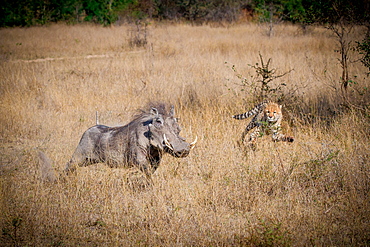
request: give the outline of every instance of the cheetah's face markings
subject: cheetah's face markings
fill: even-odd
[[[279,120],[282,115],[281,108],[282,107],[276,104],[270,104],[265,108],[264,113],[268,122],[275,122]]]

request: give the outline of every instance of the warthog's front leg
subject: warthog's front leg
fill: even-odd
[[[147,177],[150,177],[155,171],[157,169],[161,159],[162,155],[159,151],[154,148],[151,149],[145,148],[138,146],[133,150],[135,159],[134,160],[135,165],[143,172],[144,172]]]
[[[136,151],[136,162],[135,162],[138,168],[143,172],[144,172],[147,177],[149,177],[154,173],[155,169],[153,169],[153,168],[148,157],[148,154],[146,154],[147,151],[138,147]]]

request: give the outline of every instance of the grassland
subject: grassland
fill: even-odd
[[[149,26],[147,47],[129,47],[131,36],[129,27],[104,28],[90,25],[73,26],[57,25],[42,27],[1,29],[0,34],[0,230],[0,245],[9,246],[311,246],[370,246],[370,220],[369,113],[366,109],[370,96],[364,88],[370,86],[363,67],[358,63],[350,63],[350,72],[358,84],[351,86],[349,92],[351,100],[357,106],[350,108],[341,107],[339,54],[335,52],[337,42],[330,32],[320,27],[313,28],[303,35],[296,26],[276,26],[274,37],[268,38],[262,25],[239,25],[223,27],[153,24]],[[95,123],[95,112],[100,111],[100,123],[113,126],[128,123],[138,108],[142,107],[149,101],[162,101],[174,104],[183,127],[182,136],[191,140],[197,135],[199,140],[197,146],[187,158],[179,159],[166,156],[153,177],[153,186],[142,190],[135,189],[127,183],[133,171],[125,169],[112,169],[102,164],[79,168],[76,175],[56,183],[43,183],[40,179],[38,151],[42,151],[50,157],[56,172],[61,172],[74,150],[82,133]],[[234,64],[240,74],[251,80],[256,73],[248,64],[259,62],[259,52],[265,59],[272,58],[271,67],[282,73],[294,69],[291,73],[273,82],[287,84],[283,92],[286,97],[283,103],[295,137],[294,143],[274,143],[267,137],[260,138],[256,151],[243,150],[236,144],[247,121],[232,120],[231,115],[244,112],[255,98],[249,87],[244,86],[231,68]],[[361,36],[360,32],[351,35],[355,39]]]

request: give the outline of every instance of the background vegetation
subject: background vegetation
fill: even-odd
[[[327,1],[315,0],[185,0],[100,0],[70,0],[66,1],[50,0],[5,0],[0,9],[0,26],[23,26],[42,25],[50,23],[63,21],[68,23],[93,22],[109,26],[118,20],[130,21],[140,19],[183,21],[188,21],[193,23],[216,22],[236,22],[241,16],[246,15],[259,22],[277,23],[283,21],[287,21],[304,25],[316,23],[336,23],[342,19],[349,21],[368,25],[370,5],[368,1],[364,0],[353,1],[349,0],[331,0]]]
[[[305,32],[298,26],[276,24],[273,36],[268,36],[269,24],[244,24],[221,26],[153,23],[149,25],[145,45],[132,46],[131,28],[123,25],[111,29],[89,24],[72,26],[61,24],[41,27],[1,29],[0,34],[0,141],[0,244],[7,246],[141,246],[308,246],[369,246],[370,171],[369,164],[369,81],[366,75],[368,71],[358,60],[362,56],[355,50],[349,49],[348,75],[353,82],[347,86],[346,102],[343,98],[341,53],[333,51],[341,46],[332,31],[321,27],[311,27]],[[133,178],[141,175],[134,170],[112,169],[102,164],[79,168],[77,174],[55,184],[43,183],[40,178],[38,151],[44,151],[53,162],[53,167],[59,174],[72,154],[83,132],[95,123],[95,111],[100,111],[100,122],[111,126],[128,123],[134,113],[152,99],[175,104],[183,128],[182,135],[191,140],[197,135],[199,144],[186,159],[177,159],[167,156],[153,177],[153,186],[140,190]],[[260,139],[256,151],[243,150],[236,145],[247,122],[232,120],[231,115],[243,112],[255,104],[260,77],[256,70],[262,57],[278,75],[290,72],[269,82],[269,87],[278,89],[268,95],[284,104],[285,115],[295,139],[294,143],[273,143],[268,136]],[[351,29],[350,41],[362,40],[367,29],[358,26]]]

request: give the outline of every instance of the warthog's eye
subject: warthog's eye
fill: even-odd
[[[155,119],[153,124],[154,124],[155,127],[160,127],[163,123],[164,122],[160,119]]]

